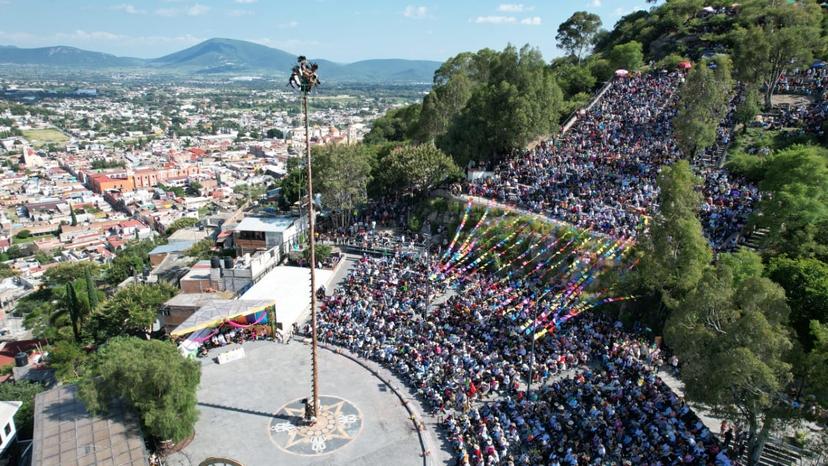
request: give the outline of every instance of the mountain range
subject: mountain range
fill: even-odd
[[[100,70],[133,68],[168,73],[181,73],[190,75],[205,74],[247,74],[288,75],[296,62],[297,55],[259,44],[235,39],[213,38],[177,52],[157,58],[147,59],[123,57],[66,46],[58,46],[35,48],[20,48],[13,46],[0,46],[0,65],[28,65],[67,68],[80,68]],[[435,70],[440,66],[441,62],[422,60],[387,59],[366,60],[345,64],[323,59],[310,59],[320,65],[320,74],[323,80],[358,82],[431,82]]]

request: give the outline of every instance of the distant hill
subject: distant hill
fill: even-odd
[[[0,46],[0,64],[18,64],[31,65],[92,67],[96,68],[109,67],[140,66],[144,61],[140,59],[123,57],[118,57],[114,55],[98,52],[89,51],[69,46],[58,46],[35,48],[20,48],[12,46]]]
[[[270,74],[287,75],[296,61],[296,55],[285,51],[246,41],[221,38],[214,38],[165,56],[153,59],[143,59],[124,57],[63,46],[36,48],[29,49],[5,46],[0,46],[0,64],[13,64],[100,69],[132,67],[167,72],[191,74],[223,74],[264,72]],[[440,63],[435,61],[391,59],[365,60],[349,64],[341,64],[322,59],[313,59],[320,65],[322,80],[370,82],[430,82]]]

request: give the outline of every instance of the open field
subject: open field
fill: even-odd
[[[51,144],[62,144],[68,141],[68,137],[60,131],[54,128],[47,128],[45,129],[39,129],[23,130],[22,132],[24,137],[34,146],[43,146]]]

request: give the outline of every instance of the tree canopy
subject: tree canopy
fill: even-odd
[[[718,57],[715,61],[715,71],[711,70],[710,63],[703,61],[696,64],[688,74],[685,82],[681,88],[677,114],[673,120],[674,132],[675,139],[685,158],[691,159],[700,151],[704,150],[713,145],[716,141],[719,123],[725,116],[733,85],[730,73],[730,61],[725,57]]]
[[[552,72],[545,64],[539,52],[526,46],[519,50],[509,45],[494,61],[486,83],[476,88],[465,107],[451,124],[446,134],[437,141],[438,147],[451,154],[461,167],[470,161],[487,160],[523,147],[536,137],[542,135],[550,135],[557,130],[563,95]]]
[[[626,43],[614,46],[607,54],[607,58],[612,67],[616,69],[624,69],[630,71],[637,71],[644,65],[644,56],[641,43],[637,41],[631,41]]]
[[[704,235],[697,213],[701,200],[696,188],[700,181],[693,173],[688,162],[683,159],[671,166],[664,167],[658,178],[659,195],[658,200],[660,208],[658,213],[653,217],[649,231],[640,242],[637,252],[640,262],[636,275],[643,289],[657,290],[668,303],[673,303],[695,287],[701,279],[705,269],[712,259],[712,252]]]
[[[591,48],[600,29],[602,24],[600,17],[596,14],[583,11],[577,11],[569,18],[559,25],[557,32],[556,39],[558,47],[566,51],[571,55],[577,57],[579,64],[583,57],[584,53]]]
[[[683,298],[670,315],[665,328],[665,339],[682,361],[681,374],[689,400],[705,403],[726,413],[729,419],[742,419],[748,427],[748,444],[749,454],[755,464],[773,427],[787,409],[786,390],[792,379],[791,365],[785,359],[792,346],[786,326],[788,309],[783,288],[755,272],[754,265],[758,262],[746,252],[742,258],[720,261],[717,266],[706,269],[698,285]],[[740,268],[742,272],[752,271],[751,275],[744,275],[733,269],[744,258],[752,265]]]
[[[198,416],[196,392],[200,379],[200,363],[183,358],[173,343],[155,340],[144,340],[133,337],[114,337],[101,347],[91,360],[88,373],[80,385],[80,396],[91,413],[105,412],[114,400],[121,400],[138,413],[145,433],[158,440],[170,440],[177,442],[191,435]]]
[[[97,341],[105,341],[109,338],[119,335],[125,335],[146,336],[157,316],[162,304],[179,292],[177,288],[164,282],[154,284],[134,283],[121,288],[96,311],[91,317],[93,330]]]
[[[764,98],[765,108],[769,109],[771,105],[771,98],[782,74],[808,64],[819,41],[822,13],[816,2],[812,1],[795,2],[752,2],[748,3],[742,17],[744,25],[733,32],[733,53],[736,72],[738,79],[765,88]]]
[[[461,172],[450,157],[432,144],[422,144],[420,145],[404,145],[391,150],[389,154],[382,159],[382,167],[377,176],[382,176],[389,192],[416,193],[423,193],[439,185],[448,179],[460,176]]]
[[[371,179],[371,161],[374,154],[369,148],[363,145],[328,145],[314,148],[313,155],[313,172],[314,190],[321,195],[323,208],[331,211],[338,226],[347,225],[355,208],[359,207],[367,201],[367,186]]]

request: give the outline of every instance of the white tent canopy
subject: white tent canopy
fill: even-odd
[[[276,325],[287,330],[294,322],[299,323],[310,310],[310,272],[309,268],[280,266],[267,273],[260,281],[255,284],[242,296],[242,300],[270,300],[276,302]],[[316,286],[328,286],[334,274],[332,270],[316,269]]]

